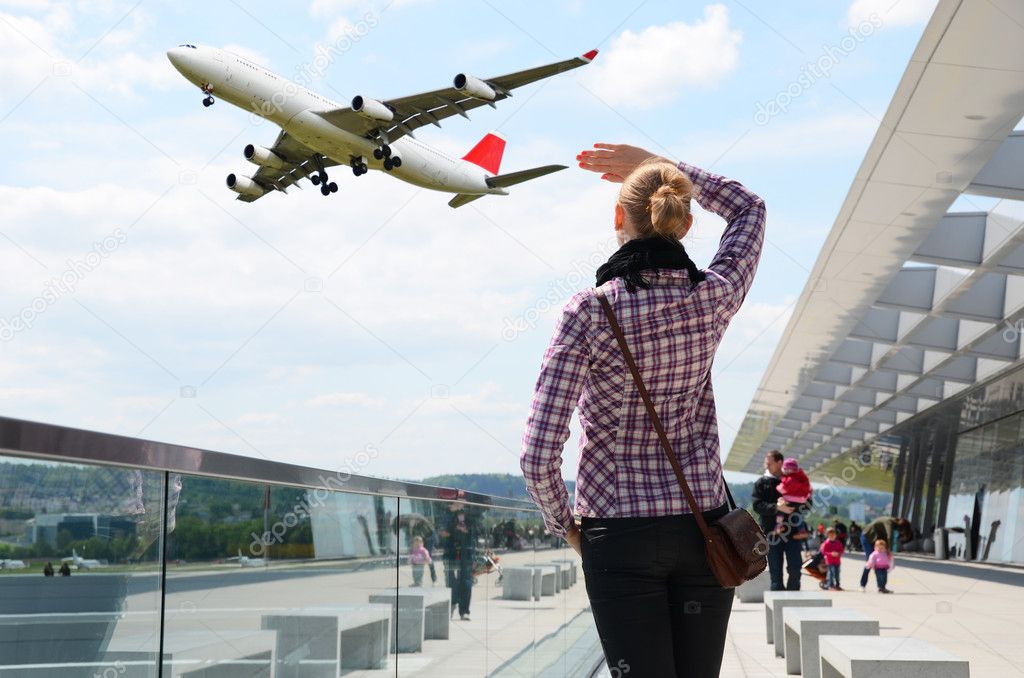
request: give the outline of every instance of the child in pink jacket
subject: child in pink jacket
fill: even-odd
[[[425,565],[432,563],[432,559],[429,552],[424,545],[424,541],[422,537],[416,536],[413,540],[411,549],[409,553],[409,562],[412,568],[413,580],[413,586],[421,586],[423,577]]]
[[[861,591],[865,591],[870,571],[874,570],[879,592],[884,594],[893,593],[886,587],[888,571],[894,567],[894,558],[888,547],[886,539],[877,539],[874,544],[875,548],[868,558],[860,582]]]
[[[824,557],[827,568],[827,575],[822,587],[831,590],[841,591],[840,580],[840,571],[841,559],[845,549],[844,545],[839,541],[837,530],[831,527],[826,530],[827,539],[821,544],[820,551]]]

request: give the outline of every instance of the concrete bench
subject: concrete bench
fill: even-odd
[[[823,635],[879,636],[879,622],[866,616],[858,611],[846,608],[812,607],[791,607],[783,609],[784,646],[787,674],[802,674],[807,678],[820,678],[820,667],[818,638]]]
[[[168,630],[165,635],[164,644],[165,651],[164,674],[173,678],[208,678],[224,676],[275,676],[277,634],[271,631],[239,631],[219,629],[214,633],[202,627],[185,630]]]
[[[558,568],[551,566],[536,566],[541,573],[541,596],[553,596],[559,591],[558,581],[560,577]]]
[[[819,637],[821,678],[904,678],[909,677],[946,678],[969,678],[968,662],[926,641],[905,637],[884,637],[823,635]]]
[[[534,598],[534,588],[535,570],[531,567],[504,567],[502,573],[502,598],[508,600],[519,600],[528,601]]]
[[[274,675],[278,678],[335,678],[345,670],[370,670],[387,668],[392,611],[390,604],[297,609],[262,615],[262,629],[276,631],[276,658]]]
[[[782,621],[782,610],[788,606],[817,607],[832,607],[832,599],[825,594],[818,592],[790,591],[769,591],[764,594],[764,599],[766,622],[766,634],[767,644],[775,644],[775,654],[779,657],[783,657],[784,643]]]
[[[758,603],[763,602],[763,597],[764,593],[770,590],[770,573],[766,570],[753,579],[743,583],[735,589],[735,595],[741,602],[748,603]]]
[[[551,564],[559,568],[559,584],[561,590],[566,590],[572,586],[572,567],[569,562],[562,560],[557,560],[555,561],[550,561]]]
[[[369,596],[369,602],[392,605],[391,652],[422,652],[424,639],[447,639],[449,635],[451,604],[451,590],[446,588],[403,587],[396,590],[386,590]]]
[[[540,567],[534,566],[530,566],[533,573],[533,599],[538,602],[541,598],[542,592],[542,582],[544,570]]]
[[[570,571],[569,584],[570,587],[578,582],[578,572],[577,574],[578,566],[577,561],[572,559],[557,559],[551,562],[568,565]]]

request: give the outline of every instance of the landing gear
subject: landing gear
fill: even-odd
[[[212,95],[214,88],[212,84],[208,83],[204,83],[200,88],[201,90],[206,96],[202,101],[204,107],[208,107],[214,105],[214,99]]]
[[[309,178],[313,185],[319,185],[321,194],[325,196],[329,195],[338,191],[337,183],[329,181],[327,173],[321,169],[318,173],[310,175]]]
[[[319,185],[322,195],[326,196],[339,190],[337,184],[333,182],[329,182],[329,178],[322,161],[322,157],[316,154],[312,156],[312,161],[318,172],[309,175],[309,179],[313,185]]]
[[[350,165],[355,176],[360,176],[367,173],[369,169],[367,163],[360,157],[353,157],[351,160]]]
[[[396,155],[392,155],[392,149],[387,143],[383,143],[380,147],[373,149],[373,157],[378,160],[383,160],[384,169],[388,171],[401,166],[401,161],[400,157]]]

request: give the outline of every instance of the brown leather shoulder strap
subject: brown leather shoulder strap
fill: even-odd
[[[624,335],[611,306],[603,290],[599,286],[596,291],[596,295],[601,304],[640,395],[644,403],[649,416],[660,440],[661,445],[687,500],[690,508],[706,540],[711,541],[712,539],[699,507],[690,489],[679,464],[674,454],[670,443],[633,357],[626,343]]]

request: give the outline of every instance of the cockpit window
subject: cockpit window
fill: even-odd
[[[196,49],[196,46],[191,44],[182,44],[178,46],[187,48]]]

